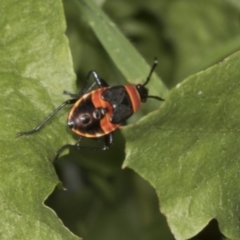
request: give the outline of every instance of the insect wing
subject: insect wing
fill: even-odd
[[[127,92],[124,86],[113,86],[115,87],[111,87],[105,90],[102,95],[102,98],[107,101],[113,106],[114,110],[112,115],[110,119],[111,123],[118,124],[122,123],[124,121],[128,118],[133,114],[132,104]]]

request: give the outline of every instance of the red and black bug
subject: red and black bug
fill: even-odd
[[[152,96],[148,95],[148,89],[145,87],[148,83],[154,70],[158,63],[156,59],[152,66],[149,74],[144,84],[130,85],[131,84],[109,87],[108,84],[102,79],[98,75],[94,70],[89,72],[86,79],[86,84],[92,74],[94,82],[87,90],[74,94],[64,91],[64,94],[71,96],[72,99],[65,101],[57,108],[42,122],[38,126],[32,130],[18,133],[17,136],[27,135],[32,134],[41,129],[44,124],[66,105],[74,104],[68,116],[67,121],[68,126],[72,129],[72,131],[81,136],[75,145],[67,144],[61,147],[56,153],[54,160],[57,159],[62,150],[69,147],[74,146],[78,149],[84,148],[90,149],[105,150],[109,148],[113,141],[113,132],[127,119],[140,108],[141,102],[146,102],[147,98],[153,98],[161,101],[165,101],[163,99],[157,96]],[[91,138],[95,138],[104,137],[104,144],[101,148],[82,146],[80,144],[82,137]],[[97,84],[98,89],[94,89]]]

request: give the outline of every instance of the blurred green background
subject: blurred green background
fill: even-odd
[[[61,187],[57,188],[53,194],[47,199],[46,204],[53,208],[64,223],[71,231],[87,240],[93,240],[97,239],[104,240],[140,240],[174,239],[167,225],[166,219],[159,211],[159,203],[154,189],[143,179],[131,170],[121,168],[125,155],[124,150],[125,142],[120,129],[114,135],[114,144],[108,152],[95,152],[81,151],[81,154],[72,151],[67,155],[59,159],[56,165],[57,173],[67,191],[63,191]],[[159,65],[156,71],[169,89],[175,86],[187,77],[221,61],[232,53],[240,49],[240,3],[233,0],[226,1],[218,0],[151,0],[147,1],[134,0],[130,1],[126,0],[119,1],[111,0],[107,1],[96,1],[99,5],[116,24],[127,38],[147,61],[151,65],[154,57],[158,57]],[[77,77],[77,88],[81,88],[81,84],[89,70],[96,70],[102,78],[106,80],[110,85],[127,83],[125,79],[113,63],[94,34],[73,0],[64,0],[64,4],[67,26],[67,33],[74,63],[74,67]],[[192,239],[224,239],[218,229],[217,221],[213,220],[202,232]],[[131,120],[134,121],[147,113],[142,111]]]

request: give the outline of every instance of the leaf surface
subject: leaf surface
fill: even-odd
[[[213,67],[192,76],[176,86],[170,93],[160,110],[153,112],[136,124],[124,128],[123,132],[126,138],[126,159],[124,165],[132,168],[154,186],[160,199],[161,210],[166,216],[171,229],[177,239],[187,239],[194,236],[206,226],[210,220],[214,218],[218,220],[221,232],[230,239],[240,239],[239,229],[239,207],[240,191],[239,178],[240,164],[239,149],[240,143],[239,136],[240,130],[239,126],[240,106],[239,101],[240,89],[239,85],[240,73],[239,67],[240,53],[238,52]]]
[[[1,129],[0,144],[1,153],[0,184],[0,206],[1,216],[0,221],[1,239],[79,239],[67,230],[52,211],[43,204],[45,200],[59,182],[56,176],[51,160],[56,149],[62,142],[65,135],[59,135],[62,125],[50,126],[37,134],[31,136],[16,138],[17,132],[29,130],[34,127],[64,99],[60,97],[63,89],[66,88],[70,90],[74,77],[72,70],[72,63],[69,52],[68,45],[64,32],[66,28],[61,1],[33,1],[25,0],[17,2],[10,0],[1,2],[0,13],[1,17],[0,22],[0,56],[0,85],[1,93],[0,98],[1,108],[0,125]]]

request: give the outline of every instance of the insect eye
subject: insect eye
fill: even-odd
[[[96,119],[100,119],[102,115],[100,111],[99,110],[95,110],[93,113],[93,117]]]
[[[89,123],[91,119],[90,118],[89,114],[82,114],[80,117],[81,121],[84,125]]]

